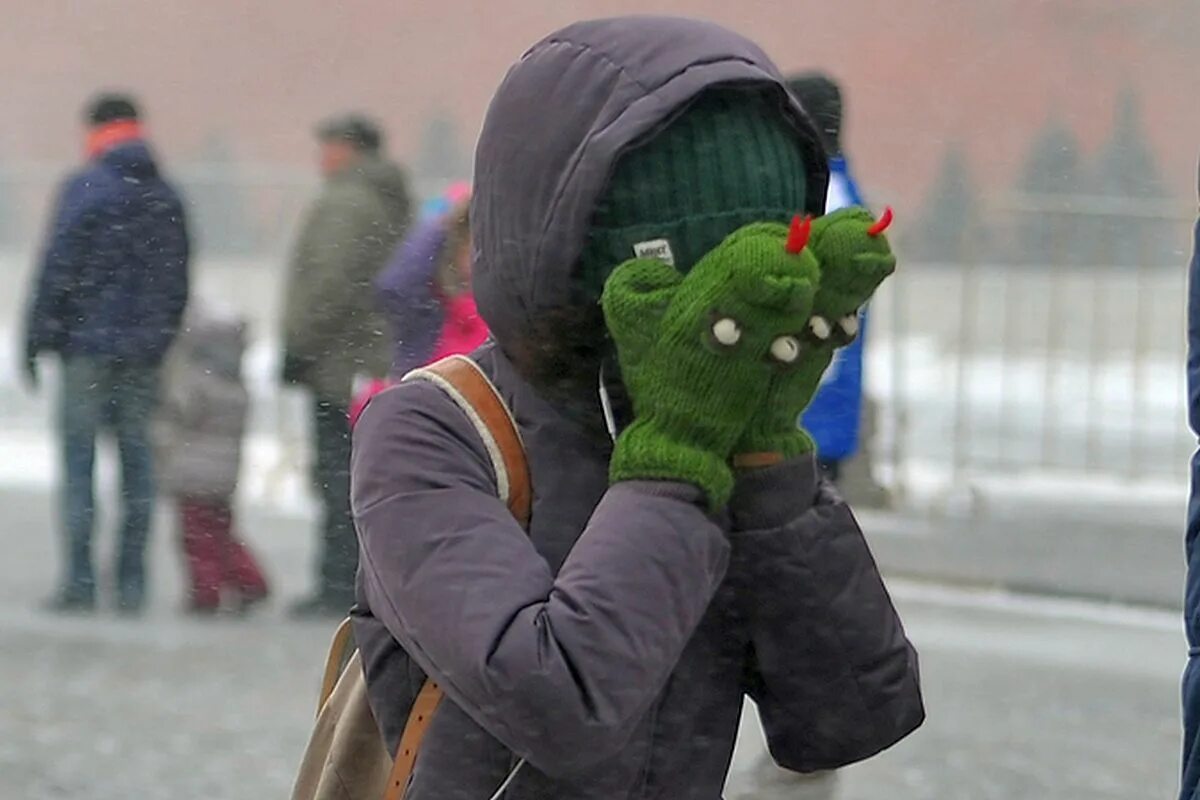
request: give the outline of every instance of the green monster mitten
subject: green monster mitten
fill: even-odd
[[[761,404],[736,448],[735,465],[744,467],[763,466],[814,451],[814,444],[809,434],[798,426],[799,417],[811,401],[836,350],[852,342],[858,333],[859,312],[880,285],[895,269],[896,261],[883,232],[891,222],[892,214],[889,208],[878,222],[865,209],[850,206],[821,217],[811,223],[811,234],[805,251],[814,254],[820,268],[820,285],[813,304],[813,313],[801,338],[802,352],[793,369],[779,371],[772,380]]]
[[[732,490],[733,478],[729,459],[775,374],[797,361],[820,275],[814,255],[796,244],[785,225],[758,222],[739,229],[701,259],[686,276],[659,260],[635,259],[616,268],[606,282],[601,301],[607,324],[617,348],[623,379],[633,401],[634,421],[618,438],[610,465],[610,480],[661,479],[690,482],[704,489],[714,510],[725,505]]]

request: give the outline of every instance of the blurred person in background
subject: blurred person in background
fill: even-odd
[[[60,357],[62,382],[58,408],[63,482],[60,514],[65,548],[65,571],[50,608],[62,611],[92,610],[97,600],[91,550],[95,512],[93,473],[97,434],[106,427],[111,429],[119,446],[122,516],[113,577],[116,607],[127,614],[141,611],[146,600],[145,554],[155,494],[149,424],[157,400],[161,362],[175,337],[188,296],[189,241],[183,205],[177,192],[161,175],[142,128],[138,106],[131,96],[109,93],[96,98],[86,110],[86,165],[68,179],[61,190],[29,309],[25,351],[26,374],[32,388],[38,385],[38,355],[52,352]]]
[[[415,225],[376,281],[377,298],[387,314],[394,345],[390,378],[371,382],[356,395],[350,414],[352,426],[371,398],[413,369],[448,356],[472,352],[487,339],[488,329],[478,313],[471,288],[471,244],[469,218],[470,186],[466,183],[453,185],[439,198],[443,203]]]
[[[471,242],[469,216],[470,190],[468,185],[457,185],[447,193],[448,205],[445,211],[431,216],[415,227],[376,282],[379,298],[388,316],[394,343],[392,374],[397,379],[415,368],[447,355],[471,351],[486,339],[487,329],[477,313],[471,288]]]
[[[452,355],[469,353],[484,343],[488,337],[488,327],[479,314],[472,289],[471,270],[472,249],[469,216],[469,198],[466,198],[447,215],[444,224],[446,228],[445,243],[438,255],[432,290],[442,314],[440,329],[430,360],[435,361]]]
[[[815,397],[803,416],[803,424],[816,440],[818,456],[824,471],[852,501],[878,505],[883,491],[872,479],[867,444],[863,441],[865,426],[862,422],[871,409],[864,409],[864,353],[868,315],[865,308],[860,315],[858,336],[852,343],[838,351]],[[789,78],[788,87],[812,118],[828,156],[830,177],[825,209],[826,214],[849,206],[863,206],[864,202],[842,143],[843,111],[843,93],[838,83],[829,75],[819,72],[810,72]],[[847,467],[860,455],[863,475],[848,476]]]
[[[242,378],[242,361],[246,346],[246,322],[229,311],[193,302],[184,320],[183,330],[167,359],[161,405],[155,426],[158,475],[161,488],[175,497],[190,589],[185,606],[190,613],[211,614],[225,608],[242,612],[267,598],[268,584],[254,555],[234,534],[233,500],[238,484],[243,443],[250,399]]]
[[[318,126],[319,166],[326,183],[304,220],[285,280],[283,381],[310,391],[314,458],[313,479],[323,506],[315,592],[292,607],[296,615],[345,614],[351,605],[358,550],[349,512],[349,405],[357,381],[387,374],[390,348],[384,319],[376,310],[373,281],[408,228],[411,211],[408,183],[402,170],[383,156],[383,134],[374,122],[356,113],[330,119]]]
[[[372,400],[354,431],[353,508],[363,553],[353,622],[372,710],[389,752],[395,752],[426,677],[446,692],[420,745],[406,799],[489,797],[510,777],[505,798],[721,797],[747,693],[756,698],[774,757],[796,772],[826,769],[871,756],[916,728],[924,719],[915,656],[850,511],[819,476],[810,439],[795,424],[835,348],[852,338],[842,326],[895,265],[881,230],[861,208],[802,224],[798,217],[823,210],[828,167],[816,133],[765,54],[749,40],[711,23],[641,15],[577,23],[538,42],[508,71],[487,112],[477,148],[471,210],[473,290],[493,339],[471,355],[508,405],[527,454],[533,502],[528,527],[509,512],[488,448],[462,408],[432,381],[407,381]],[[830,326],[811,326],[817,308]]]
[[[1182,692],[1184,732],[1181,800],[1194,800],[1200,787],[1200,542],[1196,541],[1200,533],[1200,452],[1196,452],[1191,461],[1191,491],[1187,510],[1186,539],[1187,577],[1185,596],[1185,626],[1189,648],[1189,656],[1183,678]],[[1195,228],[1193,253],[1189,273],[1187,317],[1187,403],[1190,426],[1195,435],[1200,436],[1200,219]]]

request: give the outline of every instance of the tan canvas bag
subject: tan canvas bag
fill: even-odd
[[[321,687],[317,717],[291,796],[293,800],[402,800],[425,732],[444,693],[434,681],[427,680],[413,705],[395,755],[388,754],[369,706],[360,656],[354,645],[349,618],[340,623],[330,648]],[[404,380],[429,380],[443,389],[468,416],[484,443],[497,477],[497,491],[521,526],[528,528],[531,511],[531,487],[524,449],[512,415],[493,385],[472,360],[461,356],[453,356],[409,374]]]

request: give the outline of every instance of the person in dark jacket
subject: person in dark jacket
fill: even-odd
[[[288,269],[284,313],[284,383],[305,387],[311,395],[314,453],[313,480],[323,506],[315,592],[292,607],[296,615],[345,614],[352,603],[357,549],[349,512],[349,407],[357,378],[380,378],[388,373],[391,346],[386,323],[376,306],[373,281],[406,231],[411,211],[407,180],[400,168],[383,157],[383,137],[375,122],[351,113],[330,120],[318,126],[320,168],[325,179],[324,188],[306,217]]]
[[[1191,490],[1187,509],[1186,538],[1187,577],[1185,596],[1185,627],[1189,646],[1188,659],[1183,678],[1182,691],[1184,734],[1181,800],[1194,800],[1200,793],[1200,540],[1200,451],[1196,452],[1191,461]],[[1194,250],[1189,271],[1188,306],[1187,400],[1190,428],[1200,437],[1200,219],[1195,228]]]
[[[786,769],[807,773],[866,758],[907,735],[924,719],[915,656],[851,513],[816,468],[810,440],[794,423],[837,345],[850,341],[847,318],[895,264],[884,237],[861,209],[804,224],[823,209],[827,169],[816,133],[767,57],[753,43],[714,24],[673,18],[629,17],[575,24],[535,44],[508,73],[491,102],[477,147],[471,215],[475,298],[495,340],[472,355],[512,410],[529,459],[533,498],[531,524],[525,531],[504,506],[486,447],[459,406],[434,383],[414,380],[380,394],[365,409],[353,436],[352,503],[362,554],[353,619],[371,706],[388,748],[396,748],[416,694],[428,675],[445,691],[418,752],[406,800],[489,797],[510,777],[506,798],[716,798],[722,795],[745,695],[757,701],[773,757]]]
[[[61,514],[66,554],[64,576],[50,607],[60,610],[89,610],[97,602],[91,550],[94,518],[93,471],[96,437],[101,428],[110,425],[117,439],[121,462],[122,521],[115,571],[116,606],[124,612],[139,612],[146,599],[144,556],[155,494],[148,424],[157,398],[160,364],[175,337],[188,296],[189,240],[181,198],[161,174],[140,125],[138,108],[131,97],[113,94],[99,97],[87,108],[87,165],[66,180],[59,197],[28,313],[25,347],[26,375],[32,387],[38,386],[38,355],[55,353],[62,361],[62,385],[59,407],[63,485]]]

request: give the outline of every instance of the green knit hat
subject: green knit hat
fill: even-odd
[[[737,229],[752,222],[786,222],[806,208],[806,168],[800,135],[785,116],[781,99],[761,89],[723,87],[706,92],[661,131],[620,158],[608,186],[598,202],[579,264],[579,287],[587,297],[598,298],[609,274],[618,265],[637,256],[658,256],[686,272],[706,253]]]

